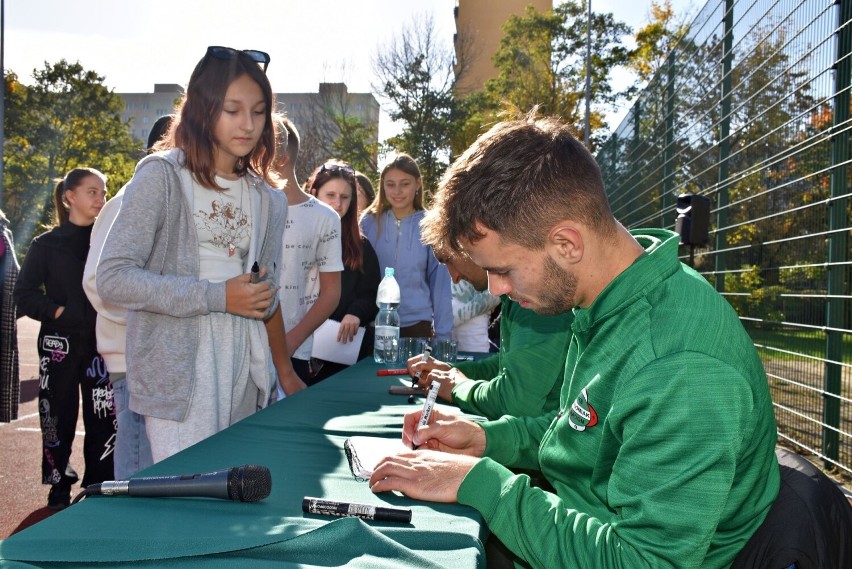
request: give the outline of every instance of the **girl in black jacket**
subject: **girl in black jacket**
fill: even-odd
[[[69,463],[80,404],[80,392],[83,397],[83,417],[85,429],[83,487],[113,478],[113,450],[115,431],[112,393],[103,359],[97,354],[95,334],[96,313],[83,291],[82,280],[93,222],[104,204],[106,178],[100,171],[89,168],[75,168],[59,181],[54,192],[57,226],[34,238],[21,267],[15,290],[15,298],[19,313],[42,322],[38,342],[40,378],[39,411],[43,442],[42,465],[42,483],[51,485],[48,501],[48,508],[61,509],[69,504],[71,487],[79,478]]]
[[[360,232],[358,221],[355,170],[343,161],[330,160],[315,170],[309,180],[308,192],[333,208],[341,218],[342,253],[344,269],[341,275],[341,294],[338,306],[329,318],[340,322],[337,340],[343,343],[352,341],[359,327],[367,327],[359,353],[359,360],[373,353],[374,329],[370,324],[377,314],[376,295],[381,278],[377,256],[369,242]],[[312,362],[313,384],[347,367],[341,363],[319,361]]]

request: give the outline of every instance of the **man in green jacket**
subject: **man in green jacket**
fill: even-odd
[[[420,411],[406,417],[402,439],[420,449],[383,460],[369,481],[373,492],[400,491],[414,498],[471,505],[481,513],[491,532],[518,558],[532,567],[727,567],[763,521],[779,490],[775,421],[765,373],[754,347],[729,304],[698,274],[677,260],[678,235],[662,229],[628,231],[613,218],[595,159],[559,120],[530,118],[496,124],[453,164],[442,182],[424,232],[465,253],[487,271],[491,294],[507,294],[521,305],[544,315],[574,310],[574,321],[559,409],[540,417],[505,417],[481,424],[436,411],[428,425],[417,429]],[[539,469],[555,491],[530,486],[525,474],[515,474],[507,467]]]
[[[447,363],[432,359],[424,363],[418,355],[408,360],[408,368],[412,376],[422,371],[418,384],[427,389],[435,379],[440,383],[439,396],[457,406],[463,411],[495,419],[503,415],[524,416],[539,416],[558,407],[573,317],[571,311],[549,316],[540,316],[533,311],[521,307],[504,294],[501,299],[500,348],[498,353],[477,361],[459,362],[454,367]],[[454,283],[464,279],[471,283],[477,291],[487,290],[488,285],[486,272],[467,257],[447,251],[440,243],[425,243],[432,246],[438,260],[445,264]]]

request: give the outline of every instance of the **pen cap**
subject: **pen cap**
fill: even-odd
[[[375,519],[378,521],[384,521],[404,523],[410,523],[412,518],[412,511],[408,509],[388,508],[377,505],[376,510]]]

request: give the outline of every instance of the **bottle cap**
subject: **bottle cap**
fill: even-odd
[[[392,267],[386,267],[385,270],[385,277],[389,277],[387,276],[393,277],[394,275],[394,268]]]

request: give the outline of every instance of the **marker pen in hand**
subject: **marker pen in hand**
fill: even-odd
[[[431,345],[426,345],[423,353],[421,359],[420,363],[424,363],[428,362],[432,349]],[[412,383],[412,388],[416,388],[422,373],[422,368],[414,376]],[[414,403],[414,395],[410,395],[408,399],[408,403]]]
[[[425,401],[424,404],[421,416],[417,429],[428,425],[429,420],[434,407],[441,384],[437,381],[433,381]],[[416,450],[417,446],[412,442],[412,449]]]
[[[256,260],[251,267],[251,283],[256,283],[260,282],[260,271],[259,266]]]

